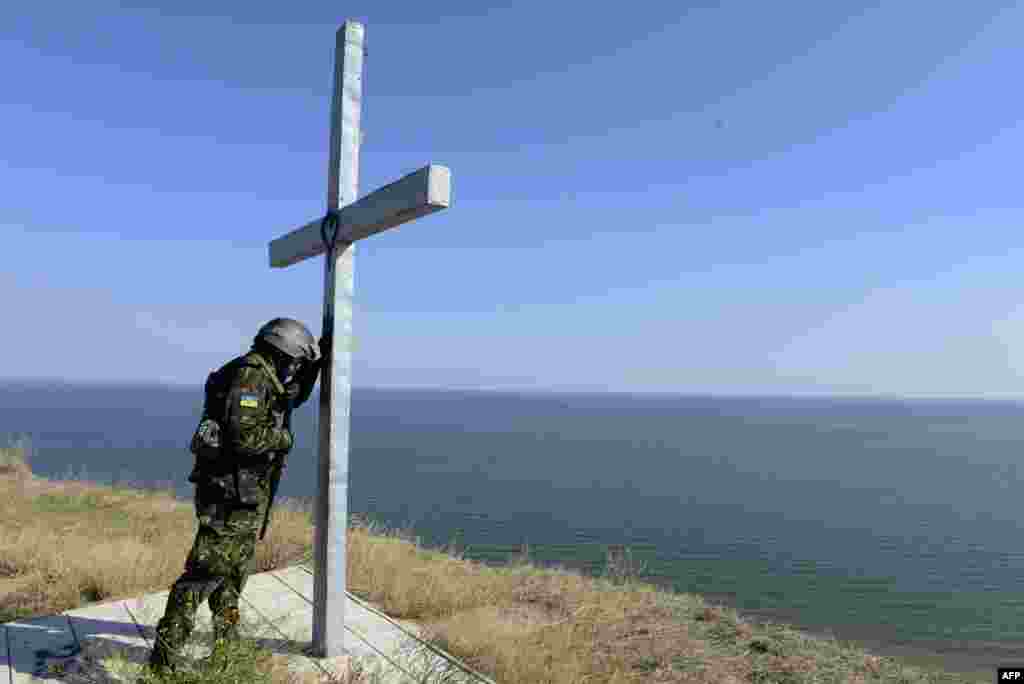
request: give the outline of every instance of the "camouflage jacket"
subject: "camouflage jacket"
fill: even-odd
[[[196,457],[196,464],[188,480],[203,488],[217,490],[224,498],[250,504],[257,498],[253,488],[265,482],[271,457],[277,455],[282,458],[292,447],[292,435],[283,425],[285,391],[271,363],[256,352],[249,352],[210,374],[206,384],[206,399],[200,428],[193,439],[192,450]],[[205,442],[198,437],[203,426],[213,421],[214,440]]]

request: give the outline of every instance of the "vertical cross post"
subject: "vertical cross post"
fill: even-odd
[[[344,652],[344,611],[346,599],[346,537],[348,518],[348,491],[351,388],[351,350],[354,283],[354,243],[340,242],[324,259],[323,335],[333,342],[321,369],[317,487],[315,515],[315,542],[314,599],[312,652],[315,657],[336,657]],[[336,34],[333,93],[331,110],[327,200],[327,212],[334,212],[355,201],[358,191],[358,179],[364,43],[364,26],[347,20]]]
[[[326,217],[316,219],[269,243],[269,266],[282,268],[325,253],[322,337],[332,340],[320,374],[319,432],[315,513],[313,642],[310,653],[317,657],[335,657],[345,653],[344,609],[346,604],[346,539],[348,515],[349,437],[350,431],[354,242],[450,207],[452,177],[447,167],[430,164],[357,200],[364,37],[363,25],[349,20],[337,32],[331,121]]]

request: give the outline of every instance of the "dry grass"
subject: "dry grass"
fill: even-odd
[[[429,640],[499,682],[522,684],[623,684],[627,682],[686,682],[723,684],[733,682],[960,682],[960,676],[906,665],[830,640],[811,637],[784,626],[747,623],[733,611],[707,604],[700,596],[672,594],[637,581],[627,551],[610,549],[608,578],[588,578],[567,570],[534,568],[525,552],[519,562],[499,569],[467,560],[449,551],[421,548],[407,532],[385,530],[354,519],[348,538],[348,574],[350,590],[398,619],[417,621]],[[62,612],[91,602],[131,597],[166,590],[178,576],[197,528],[193,508],[165,491],[38,479],[9,447],[0,456],[0,620]],[[310,513],[286,502],[276,509],[266,539],[256,547],[256,571],[286,567],[310,559],[313,529]],[[181,674],[176,681],[314,682],[315,676],[298,679],[284,668],[285,659],[244,640],[232,662],[239,664],[230,677],[204,671]],[[371,680],[357,671],[348,678],[351,683]]]

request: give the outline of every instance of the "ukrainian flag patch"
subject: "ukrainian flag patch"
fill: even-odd
[[[259,408],[259,395],[243,393],[240,397],[240,406],[248,408]]]

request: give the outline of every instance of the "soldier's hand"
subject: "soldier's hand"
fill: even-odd
[[[296,381],[285,385],[285,389],[287,406],[287,410],[291,410],[296,406],[298,398],[302,392],[302,387],[301,383]]]
[[[274,466],[283,470],[285,468],[287,460],[287,452],[281,451],[275,453],[275,456],[273,462]]]

